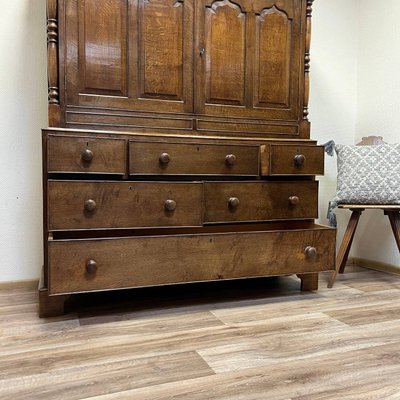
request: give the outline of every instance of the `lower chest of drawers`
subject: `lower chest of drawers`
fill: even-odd
[[[296,274],[315,276],[320,271],[334,269],[335,230],[313,224],[318,215],[318,183],[313,176],[323,173],[323,148],[315,145],[289,142],[256,144],[238,140],[171,140],[137,139],[135,135],[75,132],[44,132],[44,161],[45,267],[42,315],[55,315],[62,311],[53,312],[48,309],[73,293],[217,280]],[[318,282],[314,280],[310,288],[315,289]]]

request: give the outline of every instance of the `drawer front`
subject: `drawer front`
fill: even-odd
[[[139,142],[131,141],[129,144],[129,171],[131,175],[223,175],[246,176],[259,176],[259,147],[247,145],[192,144],[194,143],[181,144],[150,142]]]
[[[270,146],[262,146],[261,153],[261,167],[262,175],[324,175],[324,146],[308,146],[304,145],[300,146],[292,145],[272,145]]]
[[[215,182],[205,184],[205,223],[260,221],[272,220],[317,218],[318,214],[318,182],[314,181],[302,182],[239,182],[235,183]]]
[[[119,139],[106,139],[98,138],[76,137],[48,136],[48,173],[64,172],[71,173],[90,173],[113,174],[124,175],[126,172],[126,161],[125,140]]]
[[[270,276],[295,273],[308,273],[334,269],[335,251],[335,230],[316,226],[314,229],[287,231],[253,232],[143,237],[112,239],[57,241],[49,241],[49,288],[51,294],[55,294],[178,283],[260,276]]]
[[[200,226],[203,221],[203,185],[199,183],[120,182],[116,183],[104,182],[91,182],[49,181],[48,186],[48,230],[58,230],[122,228],[178,226]]]

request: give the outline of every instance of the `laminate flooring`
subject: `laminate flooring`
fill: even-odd
[[[326,289],[329,274],[320,274],[320,291],[305,293],[299,292],[300,280],[293,276],[275,278],[164,287],[78,296],[70,306],[68,315],[45,319],[37,318],[37,293],[34,287],[0,290],[0,399],[60,399],[209,400],[300,400],[350,399],[365,400],[400,399],[400,276],[349,266],[344,275],[339,275],[333,289]]]

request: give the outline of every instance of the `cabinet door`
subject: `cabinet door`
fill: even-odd
[[[304,35],[302,31],[302,20],[305,16],[305,1],[299,0],[200,0],[198,8],[198,22],[199,26],[196,45],[199,49],[195,53],[198,61],[197,98],[196,108],[199,112],[212,115],[295,120],[299,119],[300,106],[299,102],[301,75],[304,69]]]
[[[165,112],[191,112],[193,108],[193,0],[64,0],[65,11],[66,99],[66,104],[71,105]]]

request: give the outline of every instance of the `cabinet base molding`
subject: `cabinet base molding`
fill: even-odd
[[[39,299],[39,317],[43,318],[48,317],[53,317],[65,314],[65,308],[66,302],[70,299],[71,295],[64,295],[50,296],[49,292],[47,287],[45,287],[43,269],[39,283],[38,289]]]
[[[50,295],[48,288],[43,287],[39,287],[39,318],[47,318],[60,316],[66,314],[68,311],[68,303],[76,303],[75,299],[78,299],[81,294],[55,295]],[[314,291],[318,290],[318,281],[319,273],[310,273],[308,274],[297,274],[297,277],[301,280],[299,289],[303,292]],[[131,288],[129,289],[124,289],[114,290],[114,292],[123,293],[121,292],[132,291],[136,290]],[[248,279],[244,278],[235,280],[236,281],[248,281]],[[274,278],[274,276],[267,277],[259,277],[260,280],[267,278]],[[207,282],[199,282],[198,285],[207,285]],[[172,292],[177,285],[171,285],[170,287]],[[163,284],[158,287],[164,286]],[[151,287],[147,288],[151,290]]]

